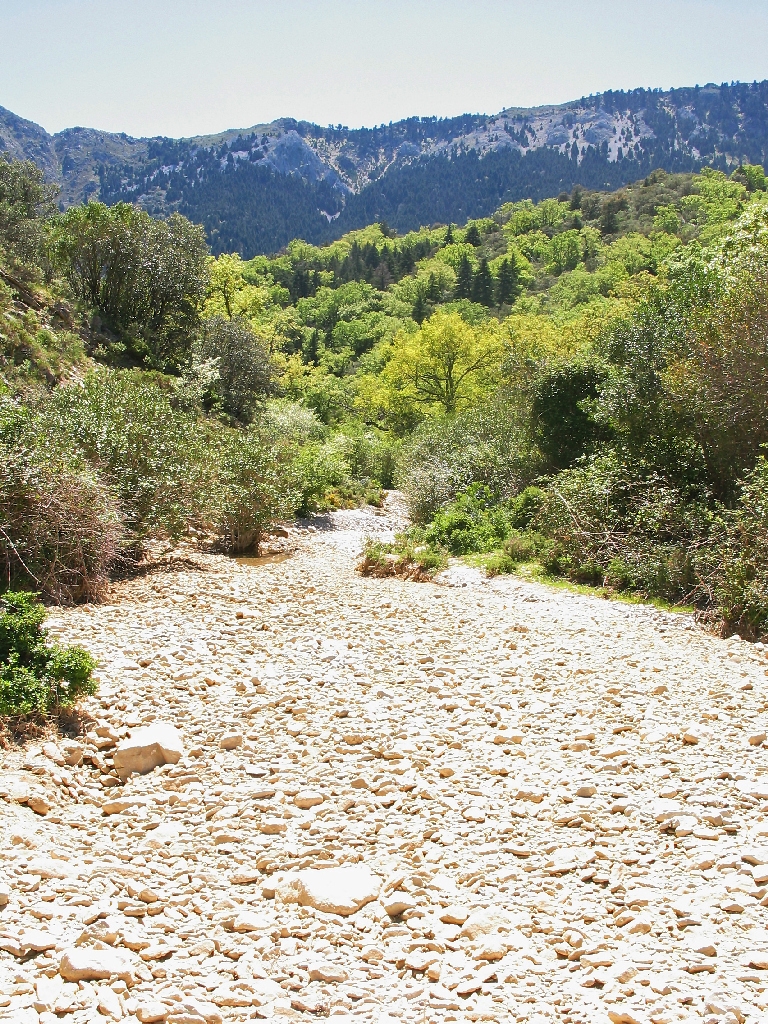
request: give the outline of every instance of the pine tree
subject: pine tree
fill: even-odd
[[[472,301],[489,307],[493,305],[493,280],[488,265],[487,259],[482,258],[472,281]]]
[[[476,247],[481,244],[481,239],[479,231],[475,223],[471,223],[465,233],[465,242]]]
[[[417,323],[421,324],[426,319],[428,310],[426,298],[423,293],[419,291],[413,306],[412,317]]]
[[[462,255],[459,265],[455,289],[455,297],[459,299],[468,299],[471,297],[472,285],[472,266],[467,255]]]
[[[454,241],[453,228],[452,224],[449,224],[445,237],[444,242],[445,246],[452,244]]]
[[[512,304],[520,293],[519,272],[516,263],[509,259],[504,259],[499,266],[499,274],[496,287],[496,305],[501,306],[505,304]]]

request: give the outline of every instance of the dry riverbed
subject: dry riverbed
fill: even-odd
[[[0,753],[0,1019],[20,1024],[103,1022],[197,1024],[270,1018],[372,1022],[503,1021],[661,1024],[695,1020],[756,1024],[768,1015],[768,777],[766,769],[766,657],[762,648],[710,636],[687,618],[454,568],[437,585],[362,579],[353,570],[364,535],[395,526],[397,507],[384,514],[346,511],[290,533],[297,552],[287,560],[251,566],[197,553],[192,565],[118,584],[108,604],[52,612],[50,629],[64,641],[85,644],[100,660],[100,693],[86,705],[86,736],[54,737]],[[175,727],[154,771],[122,780],[139,728]]]

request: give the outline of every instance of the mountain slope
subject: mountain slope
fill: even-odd
[[[214,252],[237,250],[245,256],[276,250],[297,235],[318,243],[379,218],[403,232],[434,221],[461,221],[486,214],[505,201],[556,195],[578,183],[591,188],[615,188],[643,176],[656,166],[669,171],[689,171],[708,165],[725,168],[741,162],[768,163],[768,82],[658,91],[609,92],[553,107],[509,108],[493,116],[469,115],[446,119],[414,118],[369,129],[325,128],[291,119],[184,140],[142,139],[77,127],[54,135],[0,107],[0,145],[15,157],[32,159],[60,186],[63,206],[95,196],[108,203],[131,201],[162,217],[175,208],[206,227]]]

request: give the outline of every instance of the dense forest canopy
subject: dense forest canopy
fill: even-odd
[[[238,252],[210,255],[203,230],[178,213],[159,220],[133,205],[92,202],[57,213],[50,187],[34,164],[0,159],[0,447],[0,547],[5,585],[32,587],[55,601],[98,597],[110,572],[141,557],[157,539],[191,536],[227,551],[252,550],[274,520],[302,511],[381,501],[382,489],[398,485],[407,495],[414,526],[388,550],[371,548],[367,563],[390,570],[418,564],[426,574],[452,556],[479,560],[490,572],[523,571],[698,607],[722,627],[755,637],[768,631],[766,413],[768,386],[768,190],[762,164],[671,173],[659,168],[616,191],[576,185],[551,198],[505,202],[488,216],[401,232],[382,219],[321,246],[294,239],[280,253],[243,260]]]

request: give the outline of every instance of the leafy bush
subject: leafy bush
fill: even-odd
[[[547,488],[545,504],[531,524],[554,543],[543,562],[548,571],[581,583],[611,585],[677,601],[688,599],[696,585],[693,551],[709,531],[710,515],[706,502],[698,494],[684,491],[646,465],[628,463],[619,453],[609,451],[574,469],[561,472]]]
[[[744,637],[753,639],[768,634],[768,461],[762,457],[743,486],[737,509],[722,512],[715,524],[711,543],[698,553],[697,564],[703,602],[709,607],[709,618],[719,617],[725,632],[737,632]]]
[[[387,542],[370,538],[366,540],[362,559],[356,568],[363,576],[383,577],[396,576],[420,582],[428,581],[440,570],[447,566],[448,558],[445,552],[431,546],[426,542],[424,532],[417,529],[412,529],[405,533],[396,534],[394,541]]]
[[[280,444],[270,432],[254,426],[243,432],[228,431],[211,438],[215,451],[217,469],[215,526],[221,544],[228,552],[239,553],[251,550],[258,551],[262,535],[272,522],[293,514],[300,502],[300,495],[294,467],[294,451],[290,445]]]
[[[599,386],[607,373],[594,362],[581,359],[549,365],[540,370],[530,386],[532,398],[531,415],[534,435],[539,448],[546,457],[551,467],[557,469],[566,468],[594,447],[595,443],[606,437],[607,429],[596,422],[588,406],[598,397]]]
[[[80,647],[65,647],[49,643],[42,625],[46,613],[35,596],[25,592],[7,592],[0,600],[0,716],[21,716],[33,714],[47,714],[75,705],[82,697],[94,694],[97,688],[92,676],[96,663],[89,653]]]
[[[44,261],[43,254],[44,222],[55,210],[54,200],[58,192],[58,187],[45,182],[43,172],[30,161],[13,161],[5,154],[0,154],[0,256],[5,256],[12,270],[16,276],[26,280],[38,275],[40,263]]]
[[[522,533],[516,530],[508,536],[499,552],[494,552],[484,565],[489,576],[493,576],[513,572],[522,564],[545,559],[551,547],[551,542],[541,534],[533,532]]]
[[[217,372],[208,389],[207,404],[220,409],[243,423],[251,422],[266,396],[274,389],[274,367],[267,347],[244,320],[213,317],[203,321],[198,335],[193,344],[193,358],[199,362],[212,362]]]
[[[530,437],[527,407],[517,397],[500,391],[493,399],[481,406],[452,420],[424,422],[404,445],[398,461],[396,481],[405,493],[413,521],[422,524],[430,522],[437,511],[474,483],[483,484],[504,499],[516,494],[537,478],[544,469],[544,460]]]
[[[129,536],[137,544],[152,536],[179,538],[190,525],[205,524],[215,482],[208,432],[200,427],[194,417],[172,407],[173,389],[162,386],[164,378],[154,379],[137,371],[100,371],[91,373],[81,385],[58,389],[35,425],[35,442],[41,451],[55,445],[85,460],[118,497]]]
[[[489,551],[500,546],[510,529],[509,513],[506,505],[500,505],[495,495],[485,485],[473,484],[450,504],[438,511],[425,531],[425,540],[430,545],[445,548],[455,555]]]
[[[203,229],[175,212],[166,220],[155,220],[144,211],[127,203],[119,203],[111,208],[93,201],[84,205],[72,207],[53,224],[51,250],[55,265],[66,278],[77,297],[102,316],[121,336],[131,358],[155,369],[178,370],[186,359],[208,281],[207,246]]]

